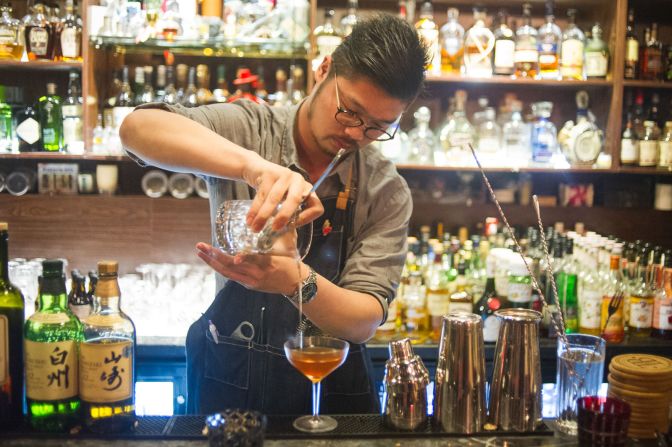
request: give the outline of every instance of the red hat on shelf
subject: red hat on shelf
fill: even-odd
[[[250,69],[246,68],[241,68],[238,73],[238,77],[233,82],[234,85],[238,85],[257,82],[258,76],[251,73]]]

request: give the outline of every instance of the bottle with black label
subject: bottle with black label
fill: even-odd
[[[18,141],[18,146],[19,152],[34,152],[42,150],[41,133],[41,129],[36,111],[32,106],[28,106],[16,114],[16,128],[15,130]]]

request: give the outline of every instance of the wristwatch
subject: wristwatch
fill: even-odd
[[[307,304],[311,302],[315,297],[317,293],[317,276],[315,271],[309,266],[309,273],[306,279],[302,281],[301,288],[301,292],[302,304]],[[291,295],[283,295],[288,299],[295,304],[299,304],[299,289],[295,293]]]

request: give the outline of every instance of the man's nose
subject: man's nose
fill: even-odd
[[[345,131],[349,138],[350,138],[355,141],[361,141],[365,138],[364,131],[364,127],[362,126],[358,126],[356,127],[346,127]]]

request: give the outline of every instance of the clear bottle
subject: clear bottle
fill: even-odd
[[[188,82],[187,87],[182,98],[181,104],[187,107],[196,107],[198,104],[197,98],[196,75],[196,67],[189,67],[188,76]]]
[[[440,30],[441,44],[441,71],[446,74],[460,74],[464,52],[464,39],[465,29],[458,23],[459,11],[457,8],[449,8],[447,12],[447,23],[442,26]]]
[[[648,121],[644,121],[644,135],[639,144],[640,151],[639,152],[639,166],[648,167],[656,166],[658,159],[658,138],[659,130],[655,122],[647,120]]]
[[[347,0],[347,14],[343,16],[340,22],[340,27],[342,31],[344,37],[348,36],[351,34],[353,27],[357,24],[359,20],[358,11],[358,0]]]
[[[0,153],[5,151],[9,152],[12,150],[13,142],[12,107],[5,102],[5,87],[0,84]]]
[[[23,54],[24,48],[20,33],[21,25],[19,21],[12,16],[12,11],[11,2],[5,2],[0,5],[0,60],[20,60]]]
[[[61,98],[56,95],[56,84],[52,83],[47,83],[47,94],[39,98],[38,103],[38,113],[40,124],[43,147],[44,151],[56,152],[64,150],[63,135],[63,119]]]
[[[0,339],[4,341],[0,346],[0,357],[5,365],[0,372],[0,429],[7,429],[14,428],[22,422],[23,414],[24,364],[23,365],[24,351],[23,329],[25,310],[24,300],[18,287],[14,286],[9,279],[9,271],[8,224],[0,221]]]
[[[653,316],[652,324],[653,328],[651,336],[656,338],[660,338],[668,340],[672,339],[672,257],[668,254],[665,258],[665,265],[662,271],[662,275],[655,292]]]
[[[625,54],[624,77],[626,79],[637,79],[638,75],[639,57],[640,48],[639,41],[635,33],[634,9],[630,8],[628,12],[626,31],[626,49]]]
[[[549,119],[551,115],[553,106],[552,102],[539,102],[532,104],[532,109],[536,120],[532,127],[531,139],[532,155],[532,161],[536,163],[550,163],[557,150],[558,145],[557,140],[557,130],[553,123]]]
[[[503,75],[508,76],[513,75],[515,70],[514,65],[515,43],[514,34],[508,24],[508,16],[505,9],[501,9],[496,16],[496,22],[493,27],[494,29],[495,44],[493,54],[493,73],[496,75]]]
[[[606,43],[602,38],[602,29],[598,22],[592,28],[591,38],[586,41],[584,60],[585,60],[585,76],[589,79],[605,79],[608,73],[609,59],[609,49]]]
[[[601,332],[601,311],[603,296],[604,284],[602,283],[598,274],[598,266],[596,253],[591,253],[586,260],[587,264],[582,268],[578,280],[578,302],[579,332],[582,333],[599,336]]]
[[[82,118],[83,109],[79,76],[78,72],[70,72],[69,76],[68,91],[62,105],[63,125],[63,135],[64,145],[68,152],[80,154],[84,152],[83,127],[83,116]]]
[[[545,7],[545,14],[546,22],[539,28],[538,33],[539,71],[539,79],[559,79],[560,75],[559,68],[559,54],[560,44],[562,40],[562,32],[554,21],[554,0],[546,0]]]
[[[130,114],[134,109],[134,103],[135,105],[134,97],[129,80],[129,70],[128,66],[123,66],[122,71],[121,82],[119,91],[117,95],[113,109],[113,120],[114,122],[112,127],[118,129],[121,125],[126,116]]]
[[[55,41],[54,30],[51,23],[47,19],[45,15],[44,5],[39,3],[34,6],[34,13],[30,18],[30,22],[25,27],[25,42],[27,55],[30,60],[45,59],[49,60],[53,59],[54,53],[54,45]]]
[[[569,23],[563,34],[560,55],[560,72],[562,79],[584,80],[583,74],[585,35],[576,24],[576,9],[570,9],[566,12],[569,18]]]
[[[106,146],[105,133],[103,125],[103,117],[100,112],[97,116],[96,126],[94,127],[93,131],[92,152],[95,154],[102,154],[106,153]]]
[[[213,92],[214,101],[218,103],[225,103],[230,95],[230,93],[228,89],[228,85],[226,77],[226,67],[223,63],[217,66],[217,88]],[[277,80],[277,73],[276,75],[276,82]],[[286,73],[285,75],[285,82],[286,80]]]
[[[467,145],[469,144],[474,145],[475,137],[475,129],[467,118],[466,111],[467,92],[464,90],[458,90],[455,94],[455,109],[446,124],[442,127],[439,137],[441,147],[443,151],[446,162],[451,164],[458,165],[471,164],[472,157]]]
[[[176,87],[177,91],[176,96],[176,103],[183,104],[186,90],[188,85],[188,77],[189,67],[185,64],[178,64],[176,67]]]
[[[493,166],[499,166],[505,161],[502,149],[502,134],[501,129],[496,120],[495,108],[487,107],[484,112],[484,120],[478,125],[478,141],[477,150],[481,162]]]
[[[622,166],[633,166],[639,164],[639,141],[633,127],[632,113],[628,113],[627,118],[626,127],[621,137],[620,160]]]
[[[78,394],[78,344],[82,339],[82,325],[68,307],[63,262],[59,260],[45,260],[42,264],[42,273],[38,298],[38,309],[26,322],[24,327],[25,347],[26,393],[29,421],[32,428],[39,431],[60,432],[67,431],[77,423],[80,409],[80,400]]]
[[[141,90],[137,96],[136,94],[136,99],[139,98],[138,103],[143,104],[150,103],[155,101],[155,94],[154,89],[152,84],[153,72],[153,66],[144,66],[143,69],[144,83]]]
[[[415,25],[419,36],[424,42],[428,49],[430,61],[427,67],[427,72],[435,75],[440,74],[441,66],[441,55],[439,41],[439,29],[434,19],[432,2],[426,0],[421,6],[419,19]]]
[[[641,262],[638,267],[638,271],[637,280],[630,290],[628,302],[629,309],[627,322],[629,336],[640,337],[648,337],[651,333],[653,315],[654,299],[654,293],[650,276],[645,262]]]
[[[434,261],[429,267],[427,274],[426,288],[427,298],[427,307],[430,320],[430,338],[432,342],[438,342],[440,338],[442,325],[442,317],[449,312],[450,300],[450,291],[448,285],[448,279],[442,263],[443,247],[440,243],[434,246]]]
[[[135,421],[135,356],[136,334],[134,324],[120,308],[120,292],[117,277],[118,265],[116,261],[99,261],[98,266],[99,279],[95,289],[92,314],[83,320],[84,337],[80,347],[80,392],[82,403],[82,417],[85,425],[89,430],[99,433],[115,433],[131,429]]]
[[[610,259],[609,276],[603,287],[603,293],[601,309],[601,322],[600,326],[603,338],[610,343],[621,343],[625,335],[624,324],[625,320],[624,313],[624,302],[627,289],[622,279],[620,265],[621,263],[620,256],[616,254],[611,254]],[[609,316],[608,309],[612,299],[616,295],[623,295],[619,306],[610,318]]]
[[[526,166],[529,162],[531,158],[530,141],[530,126],[524,122],[521,113],[523,104],[519,101],[513,101],[511,104],[511,117],[509,121],[505,123],[502,129],[502,145],[505,156],[511,166]]]
[[[474,19],[474,25],[466,32],[465,36],[463,66],[463,72],[465,76],[472,77],[491,77],[493,72],[492,61],[492,54],[495,42],[494,34],[485,26],[486,12],[484,8],[475,7],[473,11]]]
[[[425,165],[433,165],[435,162],[434,152],[437,146],[435,136],[429,125],[431,118],[431,112],[427,107],[421,106],[414,114],[416,125],[408,134],[409,146],[409,152],[406,160],[408,163]]]
[[[663,168],[672,169],[672,121],[666,121],[665,126],[662,137],[658,144],[659,146],[658,167]]]
[[[538,33],[531,23],[531,5],[528,3],[523,3],[523,25],[516,30],[516,38],[514,58],[515,74],[516,78],[535,78],[539,72]]]
[[[646,80],[660,80],[661,78],[663,68],[662,61],[662,44],[658,39],[658,27],[657,23],[652,23],[648,39],[645,39],[645,46],[642,51],[640,74],[640,78]]]
[[[178,103],[178,92],[175,85],[175,71],[173,65],[166,66],[166,83],[165,94],[163,97],[163,102],[170,105]]]
[[[422,273],[419,271],[410,271],[408,283],[404,289],[403,304],[403,315],[402,320],[406,334],[411,340],[412,344],[422,344],[429,338],[430,332],[429,314],[427,309],[426,292],[426,288],[423,282]]]
[[[164,101],[166,86],[166,66],[162,64],[157,66],[156,79],[155,87],[154,92],[154,96],[153,100],[157,102],[162,102]]]
[[[57,44],[58,48],[57,53],[60,59],[66,61],[82,61],[82,46],[81,42],[82,36],[82,31],[81,18],[78,17],[75,12],[74,0],[66,0],[65,7],[65,15],[61,21],[59,37]]]
[[[315,41],[317,55],[313,63],[313,69],[317,68],[324,58],[326,56],[332,54],[334,50],[338,47],[342,41],[342,33],[334,24],[334,17],[335,13],[333,9],[326,8],[324,15],[324,20],[323,24],[318,26],[314,29],[313,34]]]
[[[196,99],[198,105],[210,104],[210,103],[214,102],[214,97],[212,92],[209,87],[210,83],[210,77],[209,73],[208,66],[204,64],[199,64],[196,68],[197,88]]]

